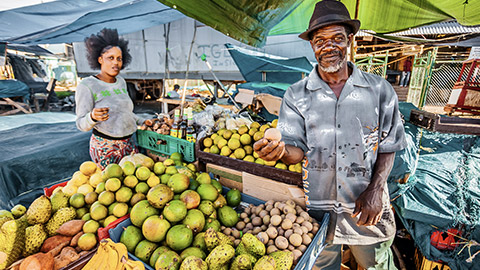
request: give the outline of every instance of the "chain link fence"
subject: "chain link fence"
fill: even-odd
[[[425,105],[428,106],[440,106],[442,107],[446,105],[448,101],[454,85],[456,82],[461,71],[463,61],[457,60],[455,61],[437,61],[432,71],[432,75],[426,98]],[[468,72],[463,74],[466,78]]]

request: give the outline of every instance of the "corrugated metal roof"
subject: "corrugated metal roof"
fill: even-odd
[[[421,35],[444,34],[465,34],[480,33],[480,26],[464,26],[455,21],[447,21],[419,27],[399,32],[387,34],[384,35],[397,36],[409,36]],[[362,30],[357,33],[357,36],[367,36],[372,35],[367,32]]]

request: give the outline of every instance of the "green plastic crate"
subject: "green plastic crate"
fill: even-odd
[[[140,147],[167,155],[170,155],[175,152],[179,152],[183,155],[183,159],[188,162],[195,162],[195,143],[187,141],[183,139],[176,138],[169,135],[158,134],[158,133],[152,131],[142,130],[137,130],[137,142]]]

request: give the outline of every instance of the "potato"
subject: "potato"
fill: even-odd
[[[302,235],[304,234],[303,230],[300,228],[294,228],[293,232],[297,234]]]
[[[283,209],[283,213],[286,215],[290,213],[296,215],[296,211],[294,207],[287,205],[285,205]]]
[[[265,225],[269,225],[270,223],[270,217],[271,216],[268,215],[264,216],[262,220],[263,220],[263,224]]]
[[[236,224],[236,228],[239,230],[243,230],[245,228],[246,224],[244,221],[240,221]]]
[[[295,221],[296,223],[300,224],[304,222],[305,220],[302,216],[298,216]]]
[[[280,250],[282,250],[287,249],[287,248],[289,244],[287,239],[286,238],[282,236],[278,236],[275,240],[275,246]]]
[[[270,239],[275,239],[277,237],[278,233],[277,229],[274,227],[269,227],[266,232],[268,235]]]
[[[240,238],[240,234],[239,230],[233,229],[232,232],[232,236],[233,236],[238,239]]]
[[[258,240],[259,240],[264,244],[266,245],[268,243],[269,239],[269,237],[267,233],[265,232],[259,232],[256,236]]]
[[[49,253],[37,253],[35,254],[30,256],[26,258],[25,259],[20,265],[20,270],[53,270],[54,268],[54,257]]]
[[[240,218],[243,219],[248,218],[248,214],[244,212],[240,214]]]
[[[266,253],[268,254],[272,253],[279,250],[278,249],[275,245],[269,245],[267,248]]]
[[[270,216],[278,215],[282,214],[281,213],[280,209],[276,208],[272,208],[274,209],[270,210]]]
[[[46,239],[43,244],[41,248],[41,251],[44,252],[48,252],[63,243],[69,244],[72,238],[71,236],[57,235]]]
[[[264,210],[262,210],[258,215],[259,217],[263,219],[263,217],[267,216],[269,213],[268,211]]]
[[[270,204],[266,206],[265,209],[265,210],[269,212],[274,208],[272,204]]]
[[[289,229],[285,231],[284,236],[287,238],[289,238],[291,234],[292,235],[293,234],[293,230],[291,229]]]
[[[313,227],[312,223],[308,221],[304,221],[301,225],[306,227],[308,230],[308,231],[312,231]]]
[[[271,216],[270,222],[273,226],[277,226],[281,224],[282,220],[281,216],[277,215],[272,215],[274,216]]]
[[[241,240],[240,239],[236,239],[234,242],[235,247],[236,247],[240,244]]]
[[[263,230],[259,227],[255,227],[253,230],[253,234],[255,234],[255,235],[261,232]]]
[[[232,230],[231,228],[225,228],[223,231],[224,234],[228,236],[231,234]]]
[[[297,248],[302,253],[304,253],[306,251],[307,247],[307,246],[303,244],[301,245]]]
[[[294,262],[295,264],[298,263],[299,260],[303,253],[304,252],[299,251],[301,250],[295,249],[292,252],[292,253],[294,257]]]
[[[292,234],[288,237],[290,244],[291,244],[296,247],[298,247],[302,244],[303,240],[301,235],[293,233],[294,234]]]
[[[267,230],[267,226],[266,225],[262,225],[259,227],[263,230],[261,231],[266,231]]]
[[[291,220],[289,219],[284,219],[281,224],[282,229],[287,230],[291,228],[292,228],[293,224]]]
[[[267,205],[272,205],[273,207],[274,202],[275,204],[274,200],[268,200],[265,204],[265,205],[269,206]]]

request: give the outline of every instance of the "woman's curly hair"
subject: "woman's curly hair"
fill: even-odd
[[[92,69],[101,69],[101,65],[98,61],[98,57],[99,57],[108,50],[113,47],[119,47],[122,52],[123,64],[121,69],[127,66],[131,61],[131,56],[128,51],[128,42],[122,38],[120,38],[116,29],[112,29],[104,28],[97,35],[93,34],[89,37],[85,39],[87,54],[88,63]]]

